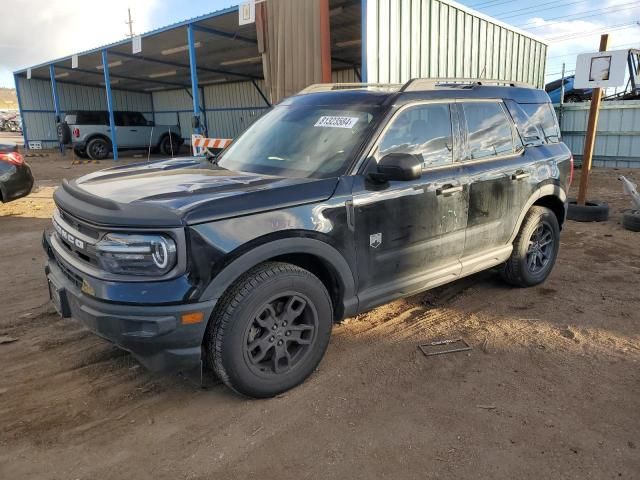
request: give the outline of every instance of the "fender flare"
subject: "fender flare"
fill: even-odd
[[[535,203],[539,199],[546,196],[553,196],[558,198],[561,202],[565,204],[565,208],[566,210],[567,197],[566,192],[558,185],[549,183],[541,186],[532,194],[519,215],[516,225],[509,240],[509,245],[514,242],[524,220],[526,214]]]
[[[317,257],[325,263],[337,277],[343,293],[343,304],[345,317],[356,313],[358,305],[354,275],[349,265],[341,253],[330,245],[318,239],[306,237],[289,237],[266,242],[257,246],[235,259],[227,265],[216,275],[205,289],[200,297],[200,301],[218,300],[227,289],[238,277],[251,268],[272,258],[289,254],[308,254]]]

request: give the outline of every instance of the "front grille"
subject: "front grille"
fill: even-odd
[[[94,227],[87,223],[80,220],[66,212],[60,209],[59,208],[60,217],[70,226],[77,231],[83,234],[96,240],[100,239],[100,231]]]
[[[101,236],[101,232],[96,228],[72,216],[66,212],[58,210],[57,215],[54,214],[53,221],[55,236],[58,241],[57,243],[64,248],[64,253],[69,254],[81,262],[95,267],[99,265],[94,246],[96,242]]]
[[[80,289],[82,288],[83,281],[81,277],[73,272],[64,265],[63,263],[56,259],[57,260],[57,264],[60,269],[65,276]]]

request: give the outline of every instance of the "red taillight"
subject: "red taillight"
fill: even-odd
[[[573,180],[574,174],[574,159],[572,154],[570,157],[570,169],[569,182],[569,186],[571,186]]]
[[[20,153],[16,152],[12,152],[7,154],[1,153],[0,154],[0,160],[8,161],[8,162],[17,166],[21,165],[24,163],[24,159],[22,155]]]
[[[73,132],[73,136],[76,138],[79,138],[80,137],[80,133],[79,128],[74,128]]]

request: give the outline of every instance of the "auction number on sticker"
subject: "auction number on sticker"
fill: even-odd
[[[358,119],[357,117],[335,116],[321,116],[315,124],[314,127],[344,128],[351,129],[357,123]]]

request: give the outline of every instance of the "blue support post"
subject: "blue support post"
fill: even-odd
[[[191,79],[193,106],[193,131],[196,135],[201,133],[200,122],[200,116],[199,93],[197,71],[197,65],[193,26],[189,23],[187,32],[188,39],[189,55]]]
[[[114,161],[118,161],[117,135],[113,107],[113,102],[109,72],[108,57],[107,51],[105,48],[102,52],[102,59],[107,100],[107,104],[109,116],[111,139]]]
[[[56,120],[56,126],[62,120],[61,115],[60,105],[55,74],[55,68],[52,63],[49,67],[50,78],[51,84],[54,107]],[[64,156],[65,152],[65,147],[63,143],[59,143],[59,148],[62,155]]]
[[[23,146],[25,150],[28,148],[28,140],[26,120],[24,113],[23,105],[22,101],[20,88],[19,84],[18,75],[14,73],[14,81],[16,90],[16,94],[17,98],[21,121],[23,140],[24,145]]]
[[[361,0],[361,67],[361,72],[360,76],[363,83],[367,83],[368,79],[367,62],[367,0]]]

